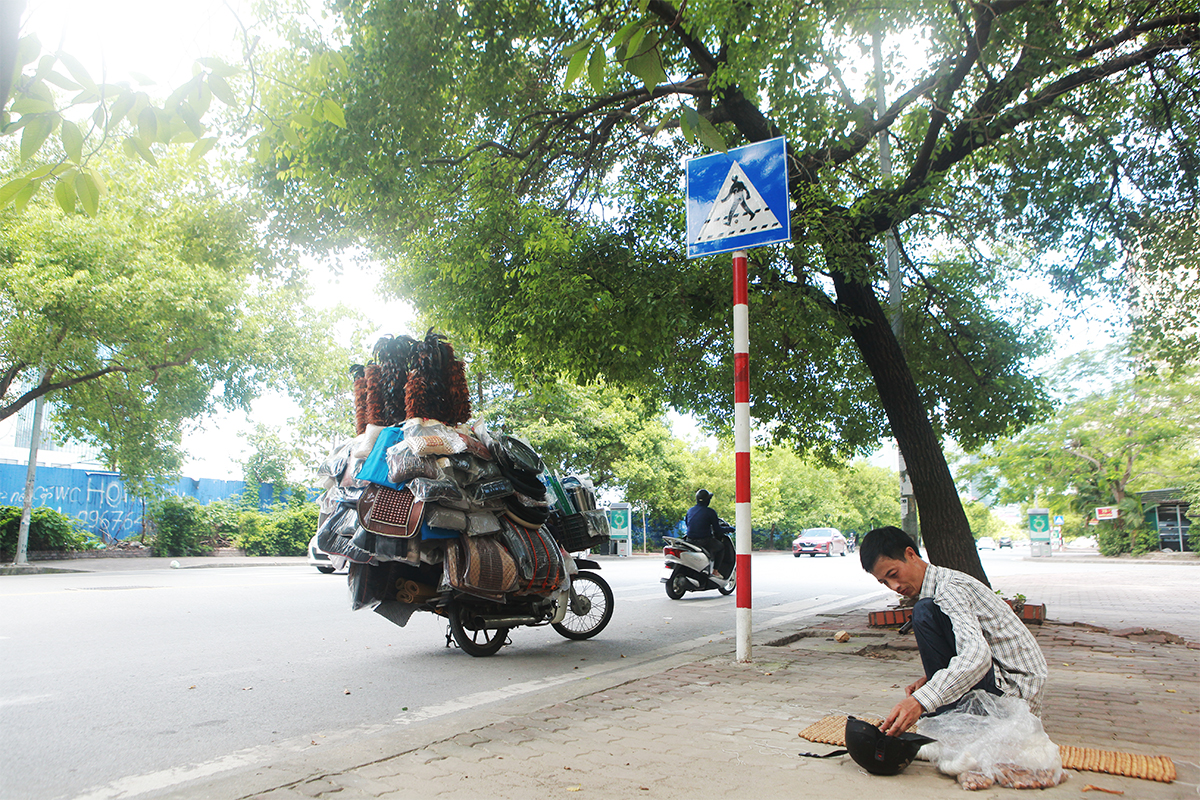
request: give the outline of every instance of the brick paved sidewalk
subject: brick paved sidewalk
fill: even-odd
[[[916,762],[898,777],[868,776],[847,757],[818,760],[798,757],[799,751],[828,752],[831,748],[797,738],[800,729],[831,713],[885,714],[920,669],[910,639],[890,631],[866,630],[866,611],[857,611],[799,631],[768,631],[755,642],[753,664],[737,664],[729,653],[706,657],[604,690],[471,730],[342,772],[307,778],[252,797],[259,800],[401,798],[468,798],[472,800],[595,797],[613,798],[776,797],[861,798],[869,792],[886,791],[889,800],[963,797],[956,783],[926,763]],[[1195,797],[1200,779],[1200,685],[1196,682],[1200,651],[1145,635],[1117,636],[1101,629],[1049,624],[1033,628],[1051,666],[1044,723],[1055,743],[1173,757],[1180,779],[1171,785],[1095,773],[1071,773],[1067,782],[1038,796],[1076,797],[1088,783],[1145,799]],[[831,632],[840,628],[855,633],[849,644],[834,643]],[[979,797],[1000,797],[1011,790],[990,789]]]

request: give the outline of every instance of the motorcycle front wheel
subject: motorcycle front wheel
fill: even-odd
[[[667,596],[673,600],[679,600],[684,596],[687,590],[686,578],[680,569],[676,568],[672,573],[670,577],[665,584]]]
[[[450,629],[455,641],[462,650],[472,656],[481,657],[493,655],[503,647],[507,639],[509,628],[484,629],[471,629],[466,627],[463,621],[464,611],[457,605],[451,605],[448,613]]]
[[[552,624],[553,629],[568,639],[583,640],[593,637],[602,631],[610,621],[613,611],[613,596],[611,588],[604,579],[597,575],[586,572],[580,572],[572,578],[571,592],[575,596],[562,622]]]
[[[727,596],[733,592],[736,588],[736,572],[732,579],[728,588],[718,586],[718,590],[721,595]]]

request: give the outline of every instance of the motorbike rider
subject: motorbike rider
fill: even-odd
[[[724,545],[718,514],[709,505],[713,495],[703,488],[697,491],[695,498],[696,503],[687,512],[685,517],[686,531],[685,537],[687,541],[700,547],[708,556],[713,565],[714,571],[719,574],[719,566]]]

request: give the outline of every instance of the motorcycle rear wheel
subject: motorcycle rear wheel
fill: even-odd
[[[570,607],[562,621],[552,625],[555,631],[566,638],[576,640],[585,640],[598,634],[605,628],[611,619],[613,611],[613,596],[611,588],[602,577],[588,572],[580,572],[572,578],[572,591],[579,597],[586,609],[582,614],[578,614]]]
[[[448,613],[450,629],[454,639],[460,648],[465,652],[474,657],[483,657],[493,655],[503,647],[507,640],[510,628],[482,629],[470,629],[465,626],[462,619],[463,611],[458,605],[451,605]]]
[[[673,600],[679,600],[686,594],[687,588],[686,578],[680,569],[676,568],[672,573],[670,577],[665,584],[667,596]]]

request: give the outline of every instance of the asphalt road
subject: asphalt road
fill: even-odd
[[[344,577],[300,566],[0,576],[0,799],[131,798],[232,764],[270,763],[278,754],[388,728],[413,725],[598,676],[638,663],[649,663],[734,634],[735,600],[712,591],[670,601],[662,587],[660,557],[604,558],[601,573],[615,589],[614,617],[609,627],[592,641],[570,642],[547,627],[514,629],[510,645],[491,658],[474,658],[446,645],[445,622],[429,614],[417,614],[403,629],[368,611],[351,612]],[[793,558],[788,554],[756,554],[753,561],[754,626],[771,627],[891,595],[860,569],[857,558]],[[1062,564],[1032,564],[1019,549],[983,553],[989,576],[1024,575],[1023,584],[1071,571]],[[1092,565],[1076,565],[1081,581]]]

